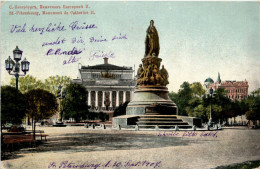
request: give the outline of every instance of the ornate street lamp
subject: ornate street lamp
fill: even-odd
[[[13,51],[13,56],[15,61],[20,61],[22,56],[23,51],[21,51],[18,47],[17,45],[16,47]]]
[[[13,58],[15,61],[15,62],[12,60],[10,56],[5,60],[5,63],[6,69],[10,75],[14,75],[16,78],[16,88],[18,91],[18,82],[19,76],[25,76],[27,71],[29,71],[29,68],[30,62],[26,60],[26,57],[21,63],[20,65],[19,61],[21,60],[23,51],[21,51],[16,45],[16,47],[13,51]],[[20,72],[20,66],[24,74],[19,74]]]
[[[30,62],[26,60],[26,58],[21,62],[22,70],[24,73],[25,75],[28,70],[29,72],[29,66]]]
[[[9,74],[13,69],[13,67],[15,63],[11,58],[10,55],[6,61],[5,59],[6,69],[8,72]]]
[[[212,121],[212,100],[213,90],[214,89],[210,88],[210,118],[208,124],[210,126],[212,126],[213,122]]]

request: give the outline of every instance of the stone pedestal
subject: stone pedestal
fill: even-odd
[[[62,122],[55,122],[57,123],[52,126],[55,127],[66,127],[68,125],[66,125]]]
[[[161,86],[139,86],[138,88],[137,86],[133,96],[133,100],[128,104],[126,111],[126,115],[173,115],[177,115],[177,107],[175,103],[170,99],[168,95],[168,91],[167,87]]]

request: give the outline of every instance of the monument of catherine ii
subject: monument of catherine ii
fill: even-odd
[[[184,128],[190,128],[194,123],[194,118],[182,116],[178,116],[178,109],[176,104],[169,98],[168,94],[169,92],[167,87],[165,86],[169,84],[168,78],[169,76],[167,71],[162,64],[162,60],[159,56],[160,47],[159,40],[159,35],[152,19],[148,28],[146,32],[147,33],[145,41],[145,53],[137,73],[137,85],[134,92],[132,101],[128,105],[126,109],[126,115],[120,116],[113,118],[113,126],[130,127],[136,126],[148,128],[149,127],[173,128],[177,125]]]

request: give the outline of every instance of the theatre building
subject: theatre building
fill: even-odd
[[[88,95],[87,98],[87,102],[91,109],[97,111],[104,110],[108,110],[112,111],[121,104],[127,101],[130,101],[132,97],[136,83],[136,81],[133,75],[134,71],[131,67],[119,66],[108,63],[108,58],[104,58],[104,63],[102,64],[91,66],[81,66],[79,69],[79,73],[80,77],[71,81],[74,83],[81,84],[86,87]]]

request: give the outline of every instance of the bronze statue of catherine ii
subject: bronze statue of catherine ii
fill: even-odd
[[[160,48],[159,42],[159,38],[158,33],[155,26],[154,27],[154,22],[152,19],[150,22],[150,26],[148,27],[147,32],[145,43],[145,57],[158,57]]]

